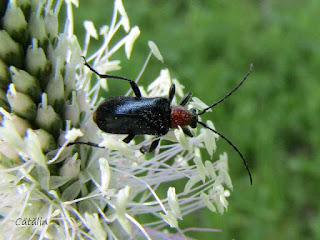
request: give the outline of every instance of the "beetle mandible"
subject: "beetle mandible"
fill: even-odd
[[[152,135],[161,136],[167,134],[170,129],[181,127],[186,136],[194,137],[187,127],[196,128],[198,123],[199,124],[215,133],[228,142],[241,157],[249,176],[252,185],[252,177],[248,166],[242,154],[234,144],[223,135],[199,120],[198,117],[225,100],[242,85],[252,71],[253,65],[252,63],[249,70],[239,84],[223,98],[197,113],[195,108],[188,110],[185,107],[193,94],[189,91],[181,100],[178,106],[171,105],[175,92],[175,85],[172,84],[167,98],[163,97],[145,98],[141,96],[140,90],[136,82],[127,78],[119,76],[98,73],[84,58],[84,65],[101,78],[106,78],[122,80],[129,82],[134,93],[135,97],[120,96],[107,98],[101,103],[93,114],[93,120],[102,131],[114,134],[128,134],[123,140],[127,144],[137,135]],[[159,143],[160,139],[158,138],[153,141],[148,149],[144,147],[140,148],[142,152],[151,152],[155,150]],[[89,142],[75,142],[68,145],[79,144],[85,144],[96,147],[101,147],[97,144]]]

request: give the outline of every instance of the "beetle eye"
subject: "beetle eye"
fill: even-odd
[[[189,124],[191,128],[196,128],[197,126],[198,120],[198,116],[195,108],[191,108],[193,109],[190,109],[191,115],[191,119],[190,124]]]
[[[97,112],[96,110],[93,114],[93,120],[96,124],[97,122]]]

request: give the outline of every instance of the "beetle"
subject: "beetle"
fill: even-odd
[[[98,73],[86,60],[84,56],[84,65],[101,78],[117,79],[129,82],[134,93],[135,97],[122,96],[106,98],[97,108],[93,114],[93,120],[102,131],[114,134],[128,134],[123,140],[127,144],[137,135],[154,135],[158,137],[151,144],[149,148],[143,147],[140,149],[142,153],[151,152],[155,150],[159,143],[160,137],[168,133],[170,129],[181,127],[186,136],[193,137],[188,127],[195,128],[199,124],[215,133],[228,142],[241,157],[250,179],[252,185],[252,177],[248,166],[242,154],[234,144],[227,138],[223,135],[199,120],[198,116],[202,115],[210,109],[224,101],[242,85],[252,71],[253,65],[252,63],[249,70],[239,84],[223,98],[197,113],[196,108],[186,109],[185,106],[192,96],[191,92],[187,93],[181,100],[177,106],[171,104],[175,94],[175,85],[172,84],[167,97],[158,97],[148,98],[142,97],[137,83],[130,79],[124,77]],[[68,145],[77,144],[85,144],[96,147],[101,147],[97,144],[89,142],[75,142]]]

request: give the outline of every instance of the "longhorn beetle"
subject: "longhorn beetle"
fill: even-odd
[[[185,107],[191,97],[192,93],[190,92],[183,97],[178,106],[171,105],[175,92],[175,85],[172,84],[168,94],[168,98],[164,97],[145,98],[141,96],[141,93],[137,83],[132,80],[119,76],[98,73],[92,66],[88,64],[84,57],[84,65],[101,78],[106,78],[123,80],[129,82],[134,93],[135,97],[128,97],[124,96],[112,97],[106,99],[101,103],[93,114],[93,120],[102,131],[114,134],[127,134],[127,137],[122,140],[127,144],[137,135],[152,135],[161,136],[167,134],[170,128],[174,129],[180,127],[187,136],[194,137],[187,127],[195,128],[199,124],[215,133],[228,142],[241,157],[249,176],[252,185],[252,177],[248,166],[242,154],[234,144],[222,134],[211,128],[204,123],[199,121],[198,117],[225,100],[241,86],[253,69],[252,63],[249,70],[239,84],[223,98],[197,113],[195,108],[188,110]],[[149,150],[145,147],[140,148],[142,152],[151,152],[155,150],[159,143],[160,139],[158,138],[151,143]],[[68,145],[79,144],[84,144],[101,148],[98,144],[89,142],[75,142]]]

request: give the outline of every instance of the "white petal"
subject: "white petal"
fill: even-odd
[[[184,189],[184,193],[185,195],[188,194],[192,187],[201,180],[199,175],[197,174],[196,174],[192,176],[186,184]]]
[[[183,148],[187,150],[191,150],[191,146],[189,141],[188,139],[183,132],[182,128],[179,125],[179,128],[174,130],[175,135],[177,139]]]
[[[117,218],[122,227],[126,230],[126,232],[130,234],[131,232],[131,227],[130,223],[126,217],[125,218],[126,208],[127,201],[128,203],[130,187],[127,185],[126,187],[120,190],[119,191],[117,195],[116,210]]]
[[[205,182],[205,177],[209,175],[205,167],[202,162],[201,157],[197,156],[197,153],[193,160],[197,167],[198,172],[201,179],[204,184]],[[200,152],[200,150],[199,149],[195,149],[196,152]]]
[[[201,201],[202,200],[209,209],[210,210],[213,212],[216,212],[216,209],[212,202],[210,200],[209,196],[203,192],[200,194]]]
[[[209,161],[206,161],[205,164],[206,170],[208,171],[209,175],[211,178],[212,179],[216,179],[217,177],[216,172],[215,174],[215,170],[213,166],[213,163]]]
[[[86,224],[90,231],[94,235],[95,239],[106,239],[107,235],[106,231],[105,230],[102,226],[100,220],[99,222],[99,217],[97,213],[89,214],[91,213],[86,212],[85,214]]]
[[[83,23],[86,30],[88,34],[92,37],[96,39],[98,39],[98,34],[96,29],[92,21],[84,21],[84,23]]]
[[[148,41],[149,48],[150,48],[152,53],[156,58],[162,62],[164,61],[162,56],[156,44],[152,41]]]
[[[138,37],[140,35],[140,31],[138,27],[136,26],[132,28],[126,39],[125,46],[125,51],[127,59],[130,59],[131,54],[133,46],[133,45],[135,41]]]
[[[170,187],[167,192],[168,202],[171,209],[173,213],[177,218],[182,219],[180,205],[179,207],[179,202],[177,196],[175,192],[175,188],[174,187]]]
[[[207,105],[200,100],[200,99],[196,97],[192,97],[192,102],[189,104],[191,105],[197,109],[200,110],[202,110],[208,107],[208,105]],[[207,112],[213,111],[210,109]]]
[[[101,35],[106,35],[108,33],[109,27],[110,26],[104,25],[100,28],[99,33]]]
[[[169,212],[168,210],[166,215],[165,215],[161,213],[160,212],[160,216],[164,219],[163,220],[169,224],[171,228],[178,228],[178,224],[176,216],[174,215],[172,211],[169,210]]]
[[[68,130],[65,136],[65,138],[71,142],[75,141],[75,139],[77,139],[79,137],[83,136],[83,134],[80,129],[71,128],[73,129],[69,130]]]
[[[126,32],[128,32],[130,28],[130,25],[128,17],[122,2],[122,0],[116,0],[116,3],[115,1],[117,12],[118,10],[121,16],[122,16],[121,21],[122,24]]]
[[[99,165],[101,177],[101,187],[103,191],[107,191],[109,186],[110,178],[110,170],[109,165],[107,159],[104,158],[100,158],[99,161]]]

